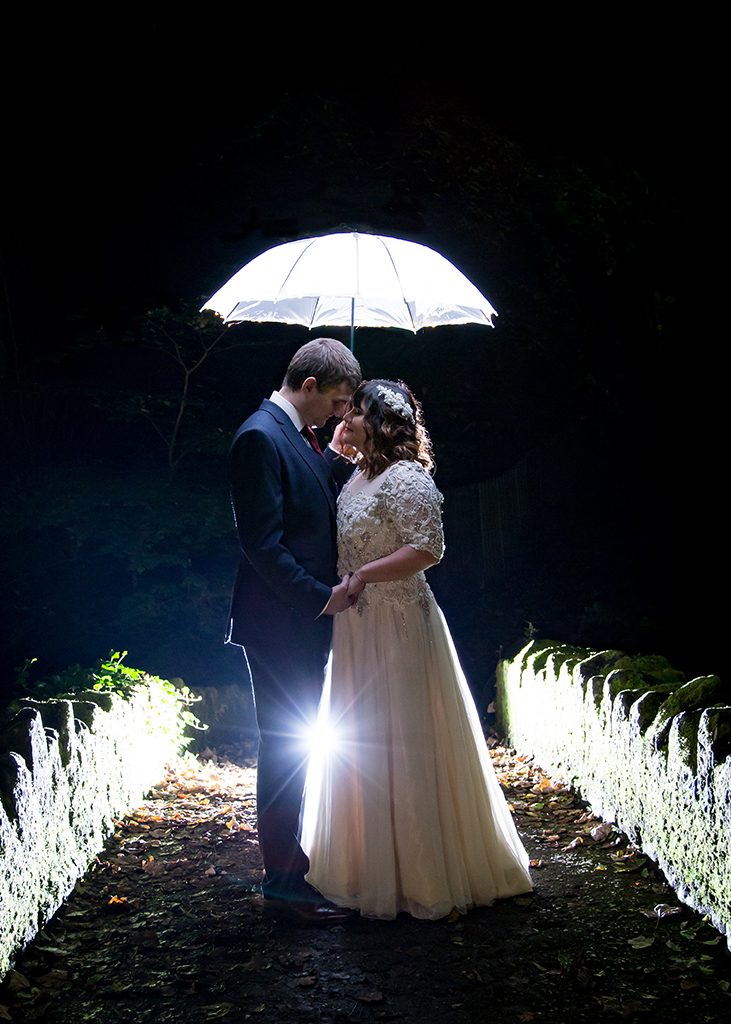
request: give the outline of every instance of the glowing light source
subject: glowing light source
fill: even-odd
[[[330,755],[336,751],[338,744],[338,738],[337,731],[333,723],[324,716],[320,716],[307,732],[306,738],[309,749],[313,755]]]

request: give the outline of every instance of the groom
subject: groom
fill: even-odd
[[[350,606],[346,583],[338,582],[335,511],[338,486],[334,452],[322,454],[312,427],[321,427],[332,417],[342,417],[361,378],[360,366],[348,348],[335,339],[321,338],[306,343],[293,355],[282,384],[236,432],[230,449],[229,464],[232,504],[242,554],[232,596],[227,642],[242,645],[253,690],[259,734],[257,781],[258,834],[265,871],[262,890],[266,902],[275,911],[305,923],[337,924],[353,915],[328,903],[303,880],[310,863],[298,841],[299,819],[307,765],[307,732],[315,721],[331,639],[332,617]]]

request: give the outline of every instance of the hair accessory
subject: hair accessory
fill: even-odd
[[[392,412],[411,423],[414,423],[414,414],[410,405],[403,396],[391,388],[381,385],[377,385],[377,392],[379,396]]]

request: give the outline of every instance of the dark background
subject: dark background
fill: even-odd
[[[184,321],[240,266],[274,244],[337,230],[368,231],[412,239],[439,250],[471,278],[500,312],[493,328],[355,332],[364,375],[404,378],[422,400],[437,454],[437,482],[445,495],[447,555],[431,576],[476,693],[489,698],[496,658],[532,634],[577,644],[664,655],[689,675],[726,672],[719,593],[723,586],[720,482],[724,399],[719,326],[713,317],[719,110],[711,25],[676,25],[550,26],[502,43],[465,28],[434,30],[427,43],[405,30],[346,41],[311,39],[305,26],[272,37],[270,28],[218,24],[213,48],[209,29],[155,17],[78,40],[67,21],[59,25],[63,47],[46,40],[33,65],[43,91],[22,93],[4,193],[2,423],[6,486],[0,521],[4,636],[0,657],[3,685],[12,693],[17,670],[31,657],[40,675],[124,649],[129,663],[198,687],[239,679],[239,652],[220,643],[236,553],[225,479],[226,445],[239,422],[278,384],[292,352],[312,335],[300,327],[235,326],[196,376],[184,432],[190,451],[170,475],[164,445],[150,423],[169,427],[181,387],[176,367],[150,344],[148,311],[165,305]],[[348,341],[347,329],[319,332]]]

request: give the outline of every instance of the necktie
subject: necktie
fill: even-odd
[[[315,452],[322,456],[323,454],[314,431],[308,424],[302,427],[301,432],[303,436]]]

